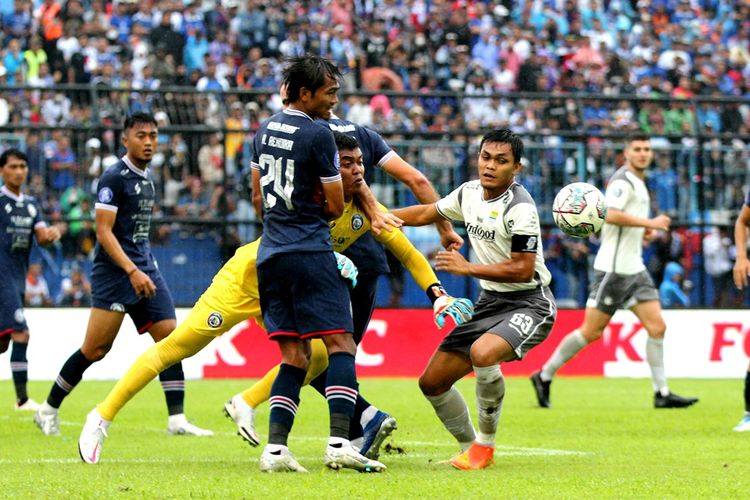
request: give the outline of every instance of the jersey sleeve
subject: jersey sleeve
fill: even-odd
[[[260,131],[254,136],[253,143],[252,154],[250,160],[250,168],[253,170],[260,170],[259,157],[258,152],[260,149],[260,142],[262,134]]]
[[[519,203],[509,209],[506,213],[505,222],[511,235],[511,252],[530,253],[536,253],[539,245],[540,226],[538,214],[535,205],[528,203]]]
[[[388,249],[402,264],[407,269],[414,279],[417,284],[424,290],[439,281],[426,258],[413,245],[400,229],[395,229],[390,232],[392,235],[385,244]],[[387,233],[387,231],[381,231],[381,233]]]
[[[448,195],[440,200],[436,203],[436,209],[441,216],[449,220],[460,221],[464,221],[464,217],[461,205],[465,184],[464,183]]]
[[[31,204],[33,207],[33,223],[32,225],[33,229],[47,227],[47,224],[43,217],[40,209],[38,203],[34,200],[32,200]]]
[[[116,173],[106,172],[100,179],[98,186],[97,199],[95,206],[95,210],[105,210],[113,212],[117,212],[122,201],[123,197],[124,182],[122,176]]]
[[[335,182],[341,179],[338,150],[336,146],[333,134],[329,129],[321,126],[315,135],[312,144],[312,156],[318,160],[316,163],[318,169],[318,173],[321,183],[326,183]]]
[[[633,186],[628,181],[621,179],[615,179],[607,186],[605,197],[608,208],[613,208],[617,210],[623,210],[633,192]]]
[[[370,143],[370,147],[373,155],[373,159],[376,167],[381,167],[391,158],[398,154],[390,148],[382,137],[376,132],[363,126],[363,128]]]

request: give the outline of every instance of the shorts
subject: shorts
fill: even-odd
[[[547,338],[553,326],[557,311],[555,299],[548,287],[525,291],[502,293],[484,290],[480,294],[479,298],[475,305],[475,312],[472,320],[453,329],[443,340],[438,348],[442,351],[459,351],[469,356],[472,344],[483,334],[488,333],[501,337],[511,345],[518,359],[522,359],[529,350]]]
[[[352,309],[353,325],[353,337],[354,341],[357,345],[362,341],[363,337],[366,332],[375,307],[377,286],[379,275],[375,274],[359,274],[357,278],[357,286],[350,291]]]
[[[346,282],[340,275],[333,252],[315,252],[278,254],[257,265],[258,281],[262,314],[269,338],[285,337],[297,337],[303,339],[318,337],[329,334],[353,332],[353,325],[350,301]]]
[[[28,327],[25,319],[23,303],[23,294],[13,285],[12,281],[4,287],[0,287],[0,337],[16,332],[28,331]]]
[[[639,303],[655,300],[659,300],[659,294],[649,273],[644,270],[639,273],[631,275],[595,271],[594,280],[591,285],[586,307],[595,308],[607,314],[612,315],[619,309],[628,309]]]
[[[92,289],[92,307],[116,312],[127,313],[134,322],[139,334],[146,332],[154,324],[163,320],[176,319],[174,303],[170,292],[161,274],[158,270],[147,273],[156,286],[156,294],[150,298],[144,298],[137,296],[125,272],[115,274],[101,269],[97,272],[93,272],[91,277]]]

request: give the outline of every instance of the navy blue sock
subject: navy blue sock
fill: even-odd
[[[59,408],[65,398],[75,387],[80,382],[85,371],[93,362],[88,360],[79,349],[70,356],[61,369],[57,378],[51,389],[47,399],[47,403],[54,408]]]
[[[287,364],[281,363],[279,372],[271,388],[269,428],[268,444],[287,445],[287,439],[293,425],[300,400],[299,394],[307,372],[300,368]]]
[[[354,414],[356,400],[358,395],[354,355],[346,352],[337,352],[330,355],[326,388],[326,397],[328,401],[330,417],[330,436],[348,439],[351,421]]]
[[[28,400],[27,388],[28,374],[28,366],[26,354],[28,345],[27,343],[21,343],[13,341],[10,357],[10,365],[17,398],[17,404],[20,405],[24,403]]]
[[[349,432],[349,440],[353,440],[363,436],[363,429],[360,423],[362,412],[371,405],[370,403],[363,398],[360,393],[358,393],[353,416],[351,420]],[[328,371],[327,369],[321,373],[315,378],[308,384],[325,397],[325,390],[327,381]]]
[[[744,388],[744,393],[745,411],[750,413],[750,370],[746,374]]]
[[[164,392],[169,415],[174,415],[184,413],[184,374],[181,362],[179,362],[162,371],[158,376]]]

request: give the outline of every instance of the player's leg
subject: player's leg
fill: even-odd
[[[739,432],[743,432],[750,431],[750,366],[748,366],[748,370],[745,374],[744,388],[743,392],[745,408],[745,412],[742,419],[732,430]]]
[[[59,423],[58,410],[64,400],[81,380],[84,372],[95,362],[103,358],[111,348],[120,328],[125,313],[107,310],[95,307],[91,309],[86,333],[82,347],[70,356],[61,369],[45,402],[41,404],[34,417],[37,426],[47,435],[59,434]]]
[[[13,381],[16,393],[16,401],[15,408],[19,410],[34,411],[38,410],[39,404],[28,397],[27,389],[28,375],[27,349],[29,341],[29,333],[27,329],[22,331],[15,331],[10,334],[12,345],[10,357],[10,363]]]
[[[668,388],[664,364],[664,353],[663,344],[666,327],[663,317],[660,302],[656,300],[647,300],[634,305],[631,309],[648,333],[646,348],[646,358],[650,368],[654,395],[654,408],[679,408],[691,406],[697,402],[698,398],[686,398],[672,393]]]

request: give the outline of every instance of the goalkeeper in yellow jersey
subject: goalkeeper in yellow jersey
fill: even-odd
[[[210,286],[199,299],[188,316],[164,341],[157,343],[140,356],[102,402],[89,413],[79,438],[79,454],[86,463],[98,463],[108,427],[117,414],[132,397],[165,368],[200,351],[216,337],[228,331],[240,322],[252,317],[262,326],[255,262],[260,239],[240,248],[215,276]],[[447,316],[451,316],[456,324],[463,324],[473,316],[473,305],[470,300],[447,295],[425,258],[414,248],[400,230],[388,231],[376,236],[396,254],[432,299],[436,323],[442,327]],[[362,158],[356,139],[335,132],[340,158],[345,197],[347,205],[343,215],[331,223],[332,238],[336,252],[343,251],[369,230],[369,221],[353,200],[364,184]],[[237,424],[242,437],[254,445],[260,444],[254,425],[254,412],[243,397],[250,397],[258,391],[251,389],[245,394],[234,396],[224,408]],[[322,341],[314,340],[312,350],[313,354],[305,383],[308,383],[325,371],[328,363]],[[342,276],[356,283],[358,271],[348,258],[338,253],[337,258]],[[379,412],[363,399],[357,402],[357,408],[370,417]],[[355,319],[355,339],[360,340],[368,322]],[[372,312],[372,307],[368,305],[367,321]],[[356,285],[351,294],[356,297]]]

